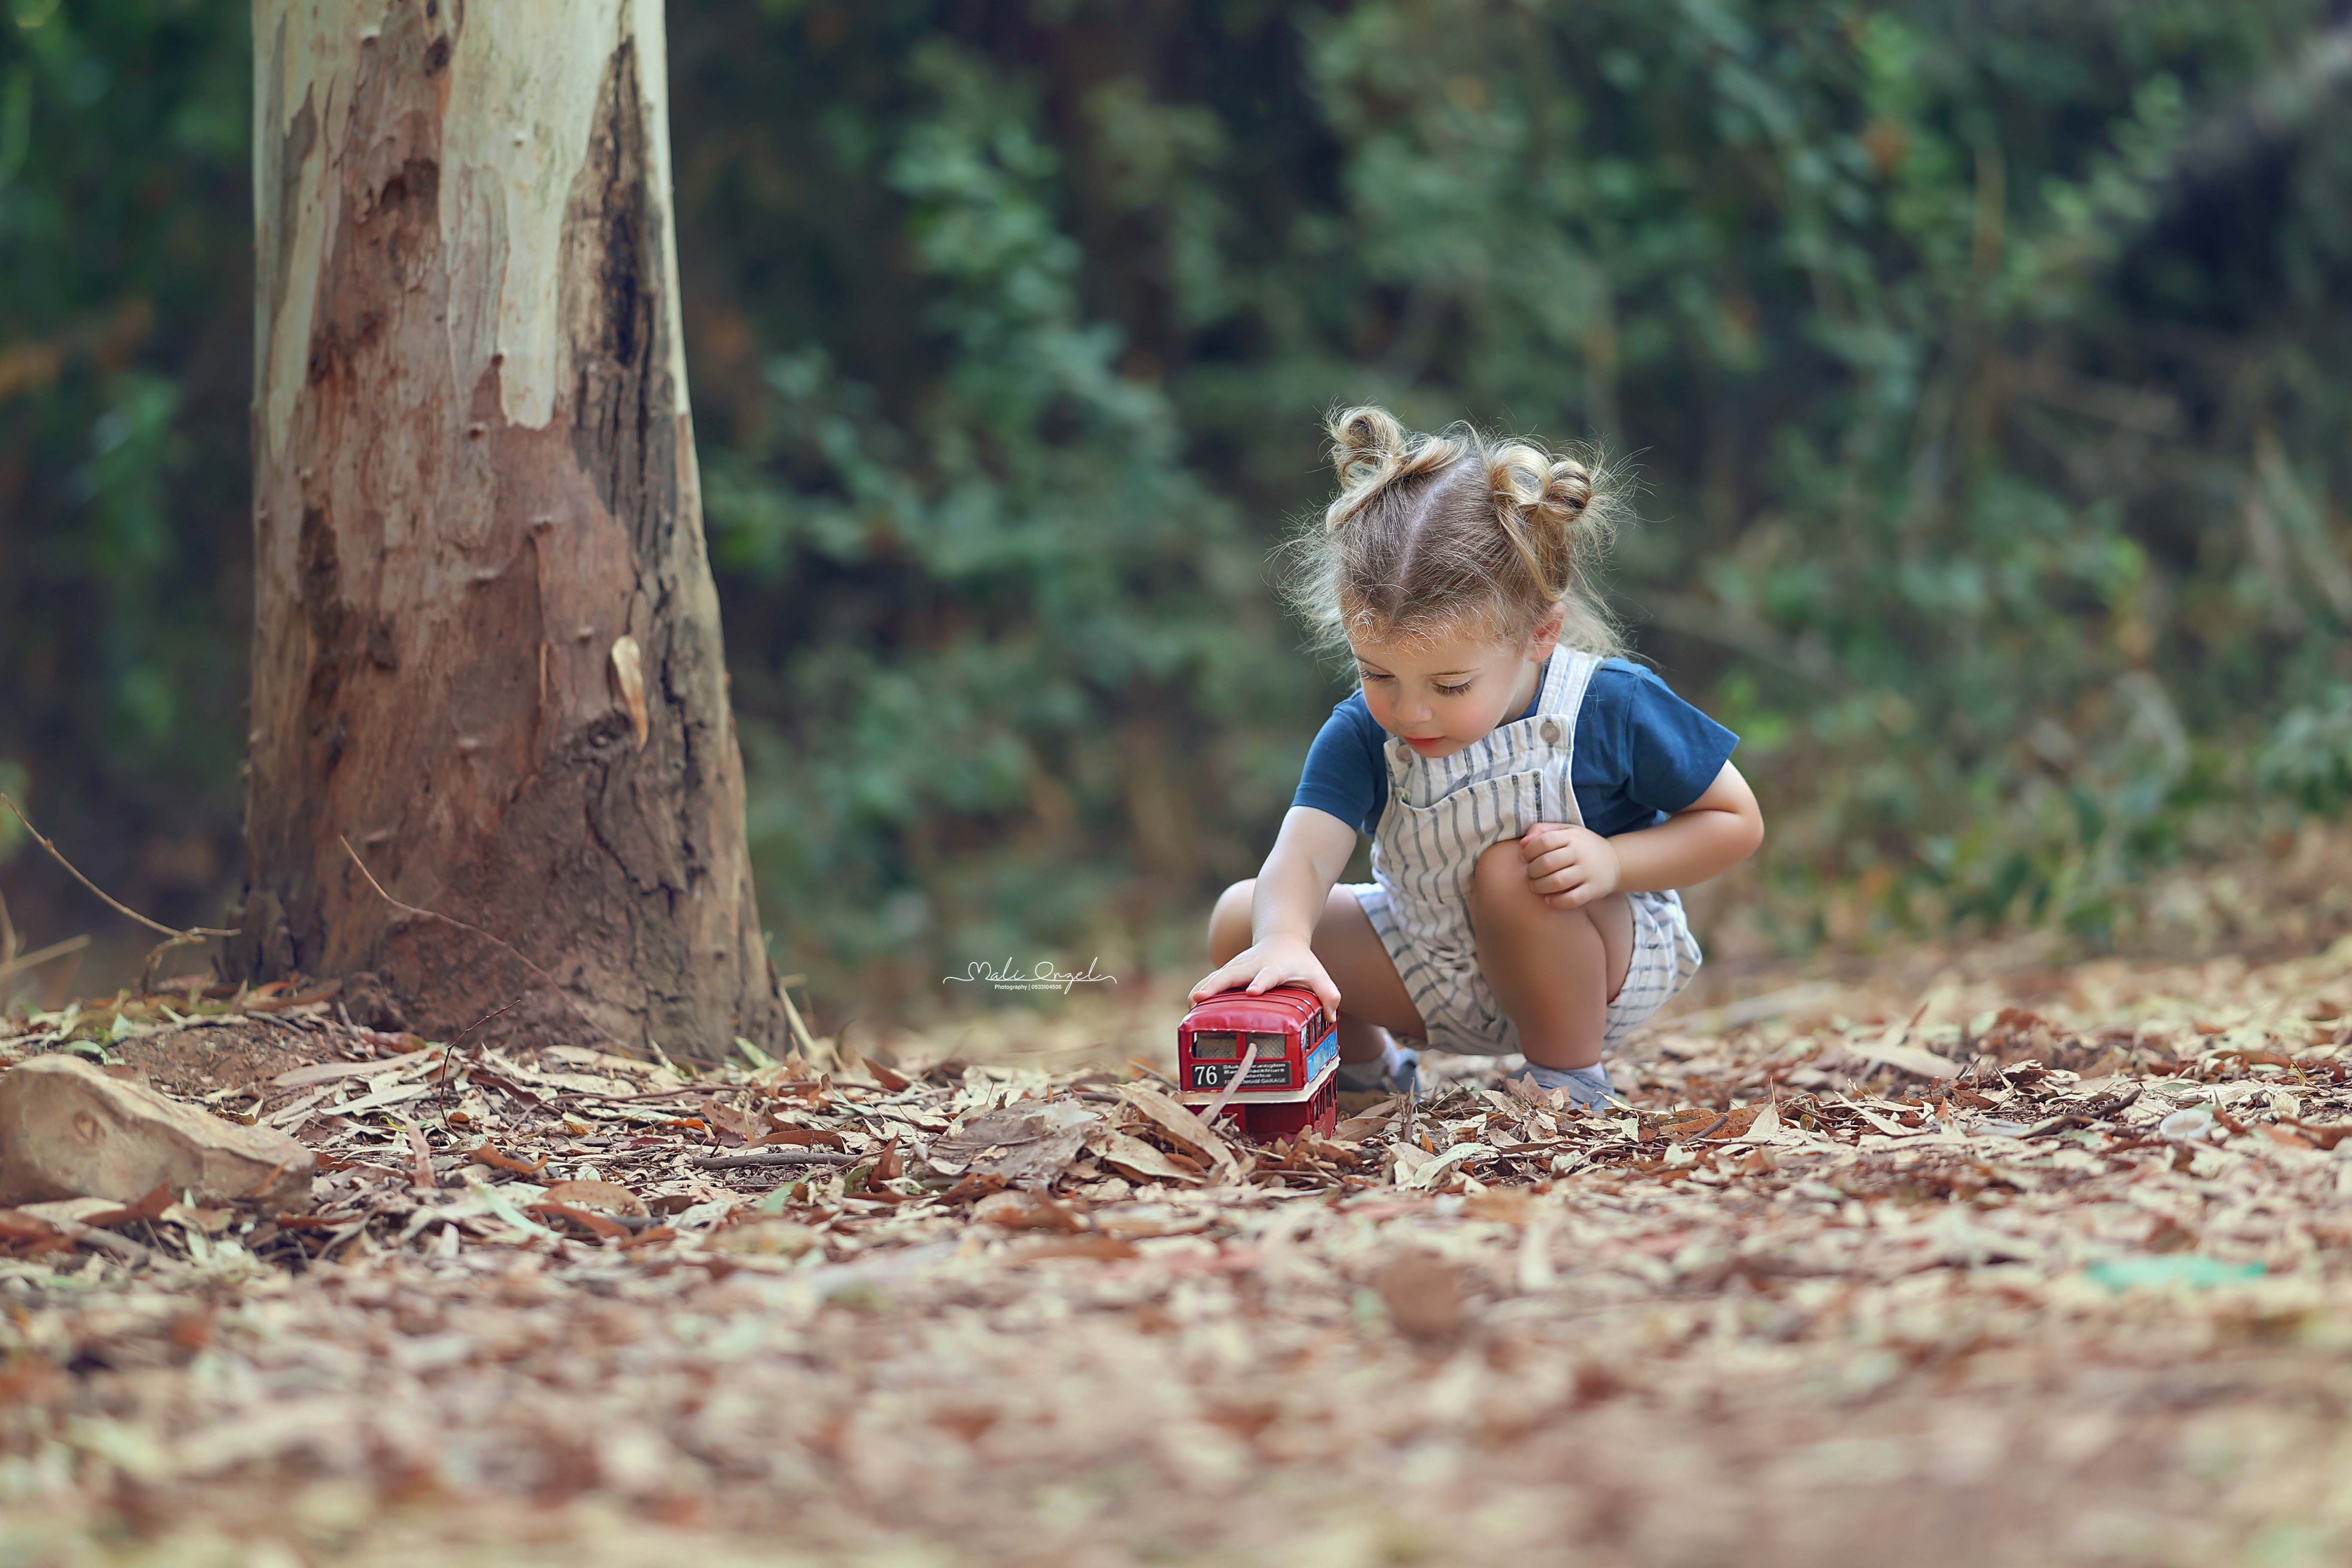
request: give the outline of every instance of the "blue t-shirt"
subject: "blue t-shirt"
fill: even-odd
[[[1612,658],[1595,669],[1576,719],[1570,783],[1586,827],[1606,838],[1654,825],[1693,803],[1713,783],[1738,743],[1737,736],[1676,695],[1654,673],[1630,661]],[[1336,706],[1310,748],[1293,804],[1320,810],[1372,834],[1387,801],[1386,734],[1370,716],[1360,689]],[[1533,716],[1542,695],[1539,682],[1537,696],[1517,718]]]

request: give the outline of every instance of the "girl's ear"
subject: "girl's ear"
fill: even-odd
[[[1527,657],[1532,662],[1539,662],[1549,657],[1558,644],[1564,629],[1565,603],[1555,601],[1531,632]]]

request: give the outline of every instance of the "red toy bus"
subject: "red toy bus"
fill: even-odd
[[[1234,1118],[1251,1137],[1261,1140],[1295,1135],[1307,1127],[1327,1136],[1336,1124],[1338,1045],[1335,1027],[1324,1017],[1319,998],[1304,987],[1285,985],[1252,996],[1244,988],[1223,991],[1196,1004],[1178,1027],[1179,1098],[1202,1112],[1223,1097],[1225,1115]]]

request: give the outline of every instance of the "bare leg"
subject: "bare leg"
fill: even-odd
[[[1426,1030],[1381,939],[1351,892],[1335,885],[1311,936],[1311,948],[1342,994],[1337,1028],[1341,1061],[1354,1064],[1381,1060],[1390,1030],[1420,1040]],[[1219,898],[1209,921],[1208,944],[1212,965],[1222,965],[1246,949],[1250,941],[1254,878],[1230,885]]]
[[[1475,869],[1469,903],[1480,969],[1518,1031],[1528,1061],[1562,1070],[1592,1066],[1601,1059],[1607,1009],[1622,985],[1630,964],[1633,927],[1630,901],[1621,893],[1570,910],[1551,907],[1533,890],[1517,840],[1507,840],[1483,852]]]

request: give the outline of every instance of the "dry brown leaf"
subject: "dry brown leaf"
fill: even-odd
[[[1463,1213],[1473,1218],[1518,1225],[1526,1225],[1534,1213],[1534,1200],[1524,1188],[1493,1187],[1470,1196],[1464,1203]]]
[[[626,1239],[631,1234],[629,1228],[603,1215],[562,1202],[543,1198],[526,1207],[524,1212],[539,1218],[560,1218],[585,1228],[601,1239],[614,1240]]]
[[[836,1076],[844,1082],[863,1081],[889,1092],[900,1092],[909,1087],[911,1081],[887,1065],[849,1048],[844,1048],[839,1051]]]
[[[125,1224],[159,1219],[177,1200],[177,1196],[168,1182],[157,1186],[134,1203],[91,1213],[82,1218],[82,1222],[94,1228],[110,1228]]]
[[[612,1182],[596,1180],[568,1180],[556,1183],[546,1189],[540,1201],[556,1203],[603,1214],[649,1215],[646,1204],[628,1188]]]
[[[1071,1209],[1040,1195],[1018,1191],[1009,1191],[990,1195],[973,1206],[972,1218],[1007,1229],[1035,1229],[1077,1232],[1086,1228],[1084,1220]]]
[[[1957,1078],[1961,1070],[1958,1064],[1931,1051],[1907,1045],[1882,1042],[1849,1041],[1843,1047],[1845,1056],[1866,1062],[1888,1065],[1913,1075],[1936,1080]]]
[[[1089,1138],[1088,1146],[1098,1157],[1125,1175],[1140,1181],[1167,1181],[1195,1185],[1203,1174],[1191,1161],[1180,1166],[1173,1157],[1145,1141],[1108,1128]]]
[[[1141,1253],[1132,1241],[1105,1235],[1080,1235],[1043,1239],[1024,1246],[1018,1254],[1024,1260],[1064,1258],[1080,1258],[1106,1261],[1131,1260]]]
[[[730,1254],[796,1258],[822,1245],[822,1235],[805,1223],[780,1218],[762,1218],[726,1227],[716,1233],[708,1243],[709,1249]]]
[[[1238,1174],[1242,1165],[1231,1145],[1191,1110],[1151,1085],[1133,1082],[1120,1086],[1121,1098],[1149,1118],[1160,1130],[1189,1147],[1229,1176]]]
[[[1747,1125],[1734,1136],[1732,1141],[1759,1145],[1769,1144],[1781,1128],[1777,1105],[1769,1103],[1760,1108],[1748,1108],[1744,1117]]]
[[[524,1176],[535,1176],[546,1166],[547,1156],[543,1155],[536,1161],[527,1163],[514,1158],[501,1152],[493,1141],[485,1140],[483,1144],[470,1152],[467,1157],[469,1162]]]
[[[1417,1256],[1396,1260],[1379,1271],[1373,1282],[1392,1324],[1407,1338],[1428,1346],[1442,1343],[1457,1334],[1465,1320],[1465,1293],[1458,1271],[1452,1265],[1434,1258]]]
[[[749,1143],[760,1142],[770,1128],[769,1118],[765,1113],[745,1111],[730,1105],[714,1102],[703,1112],[706,1119],[712,1124]]]
[[[1101,1118],[1078,1102],[1066,1100],[1023,1101],[965,1119],[964,1124],[932,1143],[926,1161],[944,1175],[994,1176],[1014,1186],[1045,1186],[1061,1176],[1079,1153],[1090,1130],[1101,1124]]]
[[[785,1145],[818,1147],[845,1150],[848,1147],[846,1140],[840,1133],[828,1129],[807,1128],[785,1124],[779,1122],[769,1131],[751,1141],[761,1145]]]
[[[47,1219],[12,1208],[0,1208],[0,1242],[41,1242],[63,1239],[63,1233],[57,1225]]]

